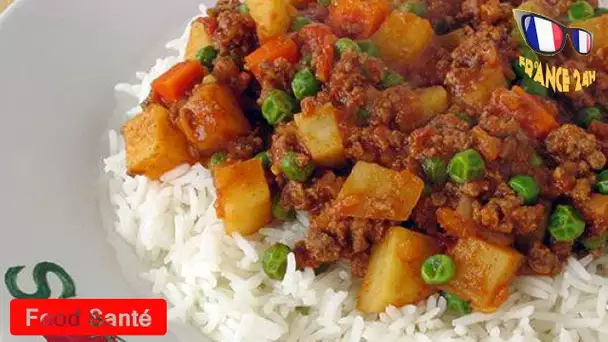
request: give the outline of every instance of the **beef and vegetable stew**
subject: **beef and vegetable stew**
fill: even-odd
[[[389,303],[398,306],[416,302],[441,290],[450,307],[463,314],[474,310],[494,312],[508,296],[510,282],[518,275],[557,275],[570,255],[600,254],[608,236],[608,124],[602,120],[608,107],[608,17],[595,1],[546,0],[515,1],[481,0],[245,0],[220,0],[208,15],[192,22],[184,59],[153,82],[149,98],[142,104],[143,112],[123,125],[129,173],[155,179],[183,163],[201,163],[213,171],[217,193],[217,215],[223,218],[227,232],[250,236],[273,220],[295,220],[296,211],[308,213],[310,222],[306,236],[294,246],[273,245],[263,258],[264,271],[271,279],[282,280],[288,253],[294,253],[299,268],[310,267],[319,272],[327,265],[342,259],[351,261],[353,275],[363,278],[357,308],[364,312],[382,312]],[[525,42],[513,16],[513,9],[527,10],[591,32],[594,40],[590,55],[579,55],[569,46],[552,58],[535,54]],[[540,63],[581,71],[594,70],[595,81],[579,91],[554,92],[532,79],[520,63],[520,55]]]

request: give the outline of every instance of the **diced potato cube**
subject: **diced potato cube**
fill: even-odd
[[[582,28],[592,33],[593,37],[592,52],[601,49],[608,47],[608,15],[604,14],[604,15],[599,16],[582,20],[576,21],[570,24],[570,27]]]
[[[288,31],[291,21],[291,16],[292,6],[289,0],[245,0],[250,12],[249,13],[256,23],[258,38],[262,44],[271,39],[283,35]]]
[[[208,156],[224,148],[226,144],[239,136],[246,135],[250,130],[250,125],[231,90],[227,86],[217,83],[208,83],[198,86],[179,113],[179,127],[185,134],[187,138],[199,151],[203,155]]]
[[[464,75],[457,75],[457,78],[461,81],[457,86],[452,89],[452,93],[457,101],[475,110],[481,111],[490,100],[493,92],[499,88],[505,88],[509,85],[500,66],[483,68],[479,73],[472,77],[469,69],[464,69]]]
[[[215,182],[217,189],[217,213],[219,217],[224,219],[227,233],[231,234],[237,232],[244,236],[253,234],[272,220],[271,207],[271,196],[269,187],[266,180],[262,160],[255,158],[250,160],[226,166],[221,166],[214,169]]]
[[[589,209],[591,214],[595,217],[597,221],[602,221],[608,222],[608,195],[604,195],[596,193],[592,194],[590,200],[586,204]]]
[[[398,307],[409,304],[414,304],[436,291],[421,280],[421,269],[423,262],[432,255],[438,254],[440,250],[435,240],[425,235],[400,227],[391,227],[383,241],[373,247],[367,271],[358,295],[357,310],[368,313],[382,313],[389,304]]]
[[[494,245],[477,238],[469,237],[459,239],[457,243],[448,253],[453,259],[456,267],[456,276],[446,284],[438,287],[441,289],[458,295],[466,300],[470,300],[474,308],[483,312],[495,312],[508,296],[510,283],[514,278],[523,260],[523,256],[512,248]]]
[[[317,108],[311,115],[299,114],[295,115],[294,119],[297,126],[298,134],[311,154],[314,162],[321,166],[330,167],[340,167],[344,165],[345,161],[344,148],[340,133],[336,115],[336,110],[330,103]]]
[[[417,90],[417,92],[421,101],[424,115],[429,121],[433,117],[446,111],[448,107],[448,95],[446,90],[441,86],[435,86]]]
[[[354,167],[342,188],[336,200],[337,212],[344,216],[401,221],[406,221],[417,203],[424,187],[424,182],[414,174],[406,170],[400,172],[388,169],[375,164],[359,161]]]
[[[374,43],[377,47],[383,60],[392,68],[402,72],[421,61],[419,59],[431,44],[434,36],[433,30],[429,21],[414,14],[409,12],[397,11],[393,11],[371,38]]]
[[[171,123],[169,110],[157,104],[151,104],[141,113],[124,124],[123,131],[126,146],[127,172],[132,175],[143,175],[155,181],[165,173],[184,163],[192,163],[193,159],[189,152],[189,145],[182,132]]]
[[[213,44],[212,38],[201,21],[195,20],[191,25],[189,37],[185,52],[185,58],[188,60],[195,60],[197,52],[201,49],[208,46]]]

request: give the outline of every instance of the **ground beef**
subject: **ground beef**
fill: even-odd
[[[325,22],[329,15],[329,11],[328,7],[324,6],[316,1],[310,2],[303,8],[299,9],[299,14],[314,21],[321,22]]]
[[[535,242],[532,247],[528,252],[526,256],[526,261],[528,265],[536,274],[545,275],[552,275],[558,273],[561,268],[561,264],[556,254],[553,252],[546,246],[539,242]]]
[[[407,168],[407,135],[397,130],[392,130],[386,126],[382,126],[358,127],[354,126],[350,127],[346,130],[347,136],[344,143],[345,147],[345,154],[348,159],[355,161],[359,160],[378,163],[383,166],[397,170],[401,170]]]
[[[439,116],[430,121],[427,125],[412,132],[409,137],[409,155],[413,158],[420,161],[427,158],[434,157],[439,157],[448,160],[456,153],[465,150],[472,146],[472,138],[469,131],[469,127],[467,123],[454,115],[449,114]]]
[[[237,8],[239,1],[235,0],[223,1],[216,6],[215,10],[217,14],[215,18],[217,26],[213,34],[213,39],[216,47],[219,51],[219,54],[223,56],[231,56],[241,60],[255,49],[258,44],[255,23],[249,14],[239,12]]]
[[[230,159],[242,160],[250,159],[258,152],[262,149],[264,143],[262,138],[260,137],[259,130],[255,130],[250,134],[246,136],[239,137],[234,140],[229,142],[227,147],[228,155]]]
[[[343,107],[350,113],[354,113],[366,104],[366,91],[368,87],[372,87],[380,82],[384,73],[383,68],[383,64],[379,59],[368,57],[367,54],[361,54],[351,51],[347,51],[342,54],[340,59],[334,67],[328,84],[329,94],[333,103],[338,106]]]
[[[582,129],[576,126],[569,124],[565,124],[550,134],[545,141],[547,149],[556,160],[561,163],[553,170],[553,177],[556,189],[574,199],[579,205],[583,202],[589,199],[594,184],[596,179],[594,170],[599,170],[603,168],[606,163],[606,157],[600,148],[594,135],[587,133]]]
[[[250,84],[252,78],[250,73],[240,71],[239,68],[233,58],[229,57],[220,57],[215,60],[213,71],[213,75],[219,83],[222,83],[229,86],[233,91],[236,96],[238,96],[244,92]]]
[[[322,264],[335,261],[341,258],[354,261],[353,266],[353,274],[363,276],[366,269],[362,263],[367,257],[373,244],[382,240],[389,227],[396,223],[390,221],[344,217],[338,215],[333,207],[328,207],[316,216],[312,216],[310,226],[305,241],[299,244],[295,251],[299,267],[318,267]]]
[[[467,35],[463,42],[451,53],[452,61],[450,69],[446,74],[444,82],[455,102],[467,109],[468,113],[478,117],[489,99],[493,88],[483,89],[474,89],[481,82],[486,82],[485,77],[492,77],[487,73],[503,72],[508,78],[512,76],[508,62],[517,58],[518,51],[516,45],[508,38],[508,28],[504,26],[495,26],[483,24],[475,31],[469,27],[465,29]],[[500,87],[501,85],[495,82],[484,87]]]
[[[606,163],[606,158],[599,147],[595,136],[586,132],[580,127],[570,124],[565,124],[560,127],[549,134],[545,141],[547,149],[552,155],[556,159],[561,162],[571,161],[572,162],[583,161],[589,164],[592,169],[599,170],[603,168]]]
[[[313,179],[310,186],[307,187],[303,184],[298,182],[290,181],[286,184],[282,191],[281,197],[284,204],[299,210],[305,210],[317,215],[329,202],[336,198],[344,182],[344,178],[336,176],[332,171],[326,171],[321,177]]]
[[[260,106],[266,97],[266,94],[273,89],[279,89],[287,92],[291,92],[291,82],[296,72],[296,66],[283,57],[281,57],[270,62],[263,62],[260,66],[260,72],[259,81],[262,87],[262,91],[258,101]]]
[[[541,229],[545,214],[545,207],[540,204],[533,206],[524,206],[521,200],[515,194],[506,183],[502,183],[497,186],[493,197],[485,205],[477,201],[473,202],[473,220],[480,226],[490,231],[500,233],[508,234],[515,233],[519,235],[529,234]]]
[[[567,260],[567,259],[572,253],[572,248],[574,245],[574,241],[566,242],[561,242],[553,240],[552,240],[549,247],[552,252],[556,254],[556,255],[562,262]]]
[[[374,126],[379,125],[384,125],[393,129],[397,129],[405,133],[409,132],[427,123],[431,118],[425,115],[423,107],[418,94],[407,85],[402,85],[389,88],[377,94],[369,106],[370,116],[369,123]]]

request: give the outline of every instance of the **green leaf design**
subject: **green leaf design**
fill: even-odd
[[[34,298],[41,299],[48,299],[51,295],[51,290],[48,283],[47,276],[48,273],[53,273],[60,279],[63,289],[59,298],[70,298],[76,296],[75,284],[70,275],[60,266],[52,262],[39,262],[34,268],[32,273],[37,289],[34,293],[27,293],[22,291],[17,283],[18,274],[26,267],[24,266],[15,266],[8,269],[4,276],[5,284],[9,292],[13,297],[21,299],[30,299]]]

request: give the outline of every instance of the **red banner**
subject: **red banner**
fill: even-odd
[[[32,336],[36,335],[55,336],[63,335],[70,336],[132,336],[136,335],[147,336],[165,335],[167,331],[167,302],[163,299],[13,299],[10,304],[10,331],[12,335]]]

